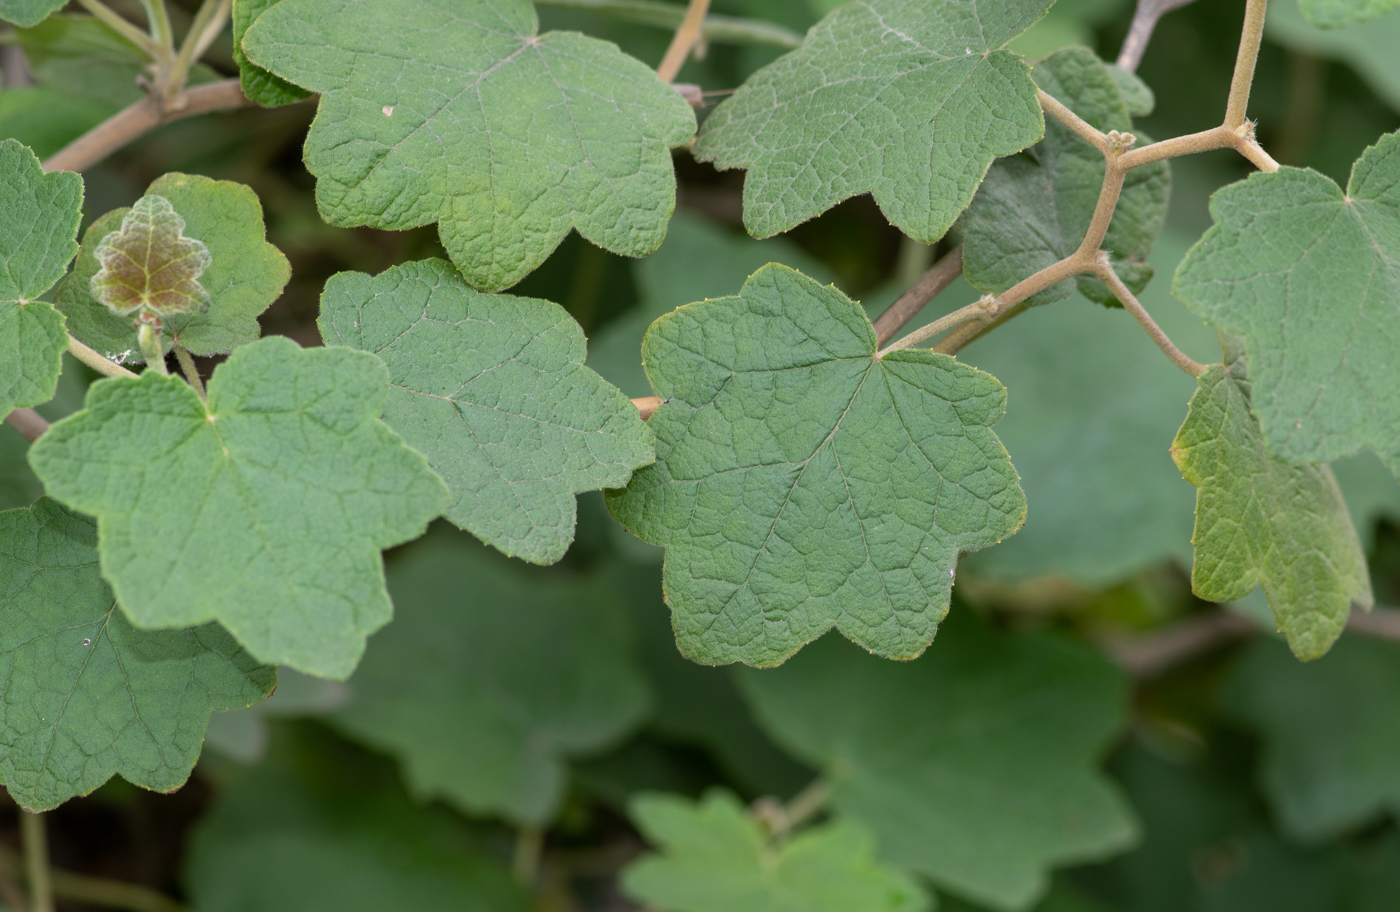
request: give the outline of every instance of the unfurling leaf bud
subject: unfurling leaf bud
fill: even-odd
[[[209,306],[210,296],[198,280],[213,260],[203,241],[183,236],[185,222],[163,196],[147,195],[138,200],[123,220],[121,229],[106,235],[95,252],[101,268],[91,279],[91,295],[115,314],[162,318],[201,311]]]

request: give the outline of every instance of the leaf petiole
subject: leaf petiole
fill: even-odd
[[[172,50],[118,14],[99,0],[79,0],[80,5],[96,18],[126,40],[135,45],[159,65],[168,64],[174,60]]]
[[[138,320],[138,342],[147,365],[151,369],[164,376],[169,374],[166,366],[159,325],[145,320]]]

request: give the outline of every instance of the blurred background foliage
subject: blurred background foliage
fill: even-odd
[[[148,794],[118,781],[49,815],[54,864],[65,872],[149,886],[203,912],[270,910],[616,910],[642,908],[621,889],[619,873],[645,850],[628,808],[638,794],[726,789],[748,802],[789,801],[813,781],[821,761],[762,718],[759,676],[793,674],[695,666],[676,654],[660,589],[660,550],[631,539],[608,517],[600,495],[584,496],[576,543],[561,565],[544,569],[506,560],[445,525],[387,557],[398,619],[372,640],[363,668],[344,686],[287,673],[266,705],[215,716],[194,780],[173,796]],[[1136,671],[1102,763],[1139,821],[1131,847],[1066,858],[1038,910],[1379,912],[1400,907],[1400,644],[1346,635],[1328,657],[1304,667],[1262,631],[1195,652],[1185,664]],[[1193,495],[1166,452],[1193,390],[1122,313],[1075,297],[1017,320],[964,353],[1010,388],[1009,414],[997,428],[1024,479],[1031,519],[1014,539],[962,562],[953,610],[1009,637],[1047,635],[1107,649],[1215,610],[1192,599],[1188,581]],[[571,237],[514,292],[561,302],[590,335],[590,364],[633,397],[650,394],[637,349],[650,320],[690,300],[733,294],[757,267],[776,260],[837,285],[878,315],[941,251],[904,240],[866,197],[848,202],[777,240],[754,242],[740,228],[742,173],[719,173],[677,151],[681,203],[664,247],[647,261],[621,259]],[[250,184],[266,209],[269,239],[292,260],[292,283],[263,320],[264,330],[315,346],[318,296],[327,277],[441,254],[432,228],[399,233],[333,228],[320,221],[300,152],[314,106],[304,104],[186,119],[158,130],[86,173],[86,221],[134,201],[156,176],[177,170]],[[1282,163],[1315,168],[1341,182],[1364,147],[1400,125],[1400,11],[1365,25],[1323,34],[1300,17],[1296,0],[1274,0],[1252,101],[1261,141]],[[47,155],[137,97],[138,53],[92,21],[72,14],[0,36],[5,67],[0,130]],[[1165,17],[1139,71],[1158,102],[1140,129],[1159,139],[1218,124],[1232,68],[1243,3],[1198,2]],[[1174,264],[1209,225],[1209,194],[1249,173],[1245,160],[1224,151],[1174,161],[1171,218],[1152,258],[1158,273],[1142,301],[1188,354],[1212,361],[1216,339],[1169,294]],[[1378,601],[1400,604],[1400,486],[1370,455],[1336,467],[1369,553]],[[1112,61],[1132,13],[1131,0],[1064,0],[1014,47],[1033,59],[1069,44],[1085,44]],[[580,9],[540,6],[541,27],[585,30],[653,64],[663,55],[670,33]],[[714,44],[679,77],[720,98],[782,49]],[[714,0],[715,12],[767,19],[800,34],[838,0]],[[38,497],[18,434],[0,426],[0,508]],[[78,408],[87,377],[74,363],[44,414],[54,419]],[[0,889],[14,889],[14,813],[0,827]],[[971,909],[954,875],[933,875],[943,909]],[[976,298],[961,281],[926,310],[924,322]],[[227,36],[195,80],[234,74]],[[174,0],[177,30],[190,20],[193,0]],[[951,634],[917,662],[937,664]],[[884,838],[882,859],[910,854]],[[71,888],[63,909],[102,908],[79,901]]]

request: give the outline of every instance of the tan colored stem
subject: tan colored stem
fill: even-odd
[[[1107,257],[1104,257],[1097,275],[1109,288],[1120,302],[1139,323],[1153,341],[1172,363],[1193,377],[1199,377],[1206,372],[1207,367],[1192,359],[1179,349],[1148,313],[1107,262]]]
[[[1119,160],[1121,166],[1129,170],[1160,161],[1234,146],[1235,133],[1222,125],[1207,130],[1154,143],[1125,152]]]
[[[1243,29],[1230,89],[1224,125],[1232,130],[1245,124],[1249,99],[1259,52],[1262,41],[1268,0],[1247,0]]]
[[[632,402],[638,410],[640,418],[645,421],[649,419],[659,408],[662,403],[661,399],[656,396],[652,396],[633,399]]]
[[[69,352],[80,361],[104,376],[116,378],[125,377],[136,377],[136,373],[109,360],[74,337],[69,335]]]
[[[878,346],[884,346],[933,299],[955,281],[963,272],[963,249],[960,244],[935,263],[887,309],[874,322]]]
[[[28,441],[33,442],[39,439],[49,428],[49,422],[31,408],[16,408],[7,415],[5,420]]]
[[[710,6],[710,0],[689,0],[687,11],[657,71],[662,81],[668,83],[673,82],[696,44],[702,39],[704,22]]]
[[[1173,10],[1190,4],[1195,0],[1139,0],[1132,22],[1115,64],[1128,72],[1136,72],[1157,25],[1163,15]]]
[[[1037,99],[1042,109],[1054,117],[1107,157],[1111,154],[1108,138],[1105,134],[1092,126],[1055,98],[1044,91],[1037,91]]]
[[[992,305],[988,306],[984,320],[964,324],[930,349],[936,352],[955,354],[976,339],[1024,311],[1026,301],[1037,293],[1062,281],[1093,270],[1095,264],[1076,253],[1030,276],[996,298]]]
[[[878,356],[882,358],[892,352],[916,346],[945,332],[973,321],[986,321],[991,310],[996,306],[996,298],[989,296],[931,322],[879,351]]]
[[[1260,146],[1249,131],[1250,135],[1242,135],[1236,132],[1232,133],[1231,146],[1252,163],[1261,171],[1269,173],[1277,172],[1280,167],[1279,163]]]

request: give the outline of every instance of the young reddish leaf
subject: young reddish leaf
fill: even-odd
[[[90,283],[92,296],[114,313],[122,316],[137,315],[164,318],[201,311],[209,306],[210,296],[198,280],[213,260],[204,242],[184,236],[185,223],[167,199],[158,195],[147,195],[138,200],[124,218],[120,229],[105,236],[94,253],[101,267]]]

